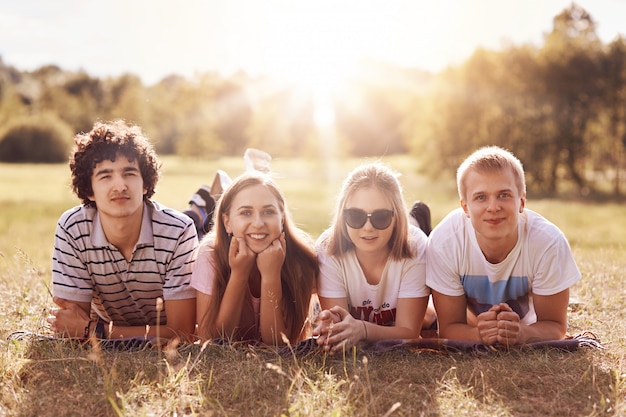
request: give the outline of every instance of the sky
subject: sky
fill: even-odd
[[[305,83],[323,79],[329,82],[350,71],[357,62],[366,59],[388,62],[395,65],[437,72],[448,66],[462,63],[479,47],[497,50],[508,44],[542,44],[545,34],[551,30],[553,18],[572,4],[571,0],[446,0],[430,1],[408,0],[181,0],[20,0],[0,2],[0,57],[4,63],[22,70],[32,70],[51,63],[69,71],[83,70],[95,77],[118,76],[127,72],[139,75],[145,83],[152,84],[173,73],[188,77],[211,71],[227,76],[241,70],[253,75],[267,74]],[[575,2],[588,11],[597,24],[597,32],[603,42],[609,43],[619,35],[626,36],[626,0],[580,0]]]

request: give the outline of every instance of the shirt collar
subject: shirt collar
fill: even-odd
[[[150,211],[148,205],[144,202],[143,206],[142,223],[139,237],[136,246],[144,245],[153,243],[153,231]],[[102,227],[98,212],[96,209],[93,221],[93,226],[91,239],[94,247],[102,247],[111,245],[108,241]]]

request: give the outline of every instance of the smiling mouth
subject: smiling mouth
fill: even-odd
[[[253,239],[256,240],[261,240],[265,239],[268,235],[266,234],[249,234],[248,236]]]

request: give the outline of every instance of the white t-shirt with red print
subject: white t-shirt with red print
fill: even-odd
[[[329,256],[323,243],[329,230],[325,231],[319,238],[317,242],[318,259],[320,264],[320,276],[318,282],[318,294],[325,298],[343,298],[347,300],[350,313],[354,318],[367,321],[381,325],[394,325],[398,299],[426,297],[431,293],[425,282],[427,236],[418,228],[410,225],[409,236],[410,244],[414,252],[415,257],[398,260],[388,260],[379,283],[375,285],[369,284],[353,249],[340,257]]]

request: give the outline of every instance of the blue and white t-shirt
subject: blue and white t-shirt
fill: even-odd
[[[470,220],[460,208],[447,215],[433,231],[429,238],[426,283],[432,289],[440,293],[451,296],[467,295],[468,309],[476,315],[489,310],[495,304],[506,303],[519,315],[522,323],[531,324],[537,320],[533,305],[532,294],[545,296],[557,294],[579,281],[581,275],[573,258],[569,244],[563,233],[553,224],[540,215],[526,208],[519,218],[518,243],[502,262],[495,264],[490,263],[483,254],[476,239],[476,234]]]

